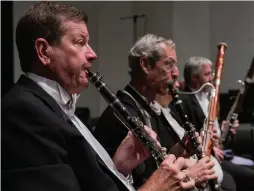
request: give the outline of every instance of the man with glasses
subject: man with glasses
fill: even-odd
[[[124,89],[117,92],[117,96],[133,116],[138,116],[141,120],[144,123],[155,131],[162,146],[166,148],[169,152],[174,153],[176,157],[183,156],[186,147],[190,150],[192,150],[190,142],[185,136],[185,143],[180,144],[180,140],[173,129],[168,124],[162,116],[157,116],[155,112],[151,109],[149,105],[155,98],[156,94],[165,95],[168,91],[168,85],[171,80],[173,80],[173,75],[177,69],[177,58],[175,49],[175,45],[172,40],[168,40],[162,37],[157,36],[153,34],[147,34],[140,38],[131,49],[128,57],[130,70],[129,72],[131,79],[130,81]],[[108,107],[101,116],[95,130],[95,135],[100,142],[112,157],[116,151],[118,146],[122,141],[128,132],[128,128],[119,128],[123,125],[115,115],[110,107]],[[193,179],[200,175],[203,178],[200,178],[201,182],[215,177],[212,167],[215,165],[206,158],[198,163],[191,161],[187,170]],[[132,172],[135,187],[141,186],[157,167],[155,160],[149,158]],[[197,168],[201,166],[205,168]]]

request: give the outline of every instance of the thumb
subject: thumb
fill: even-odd
[[[121,143],[121,148],[129,148],[133,146],[134,142],[134,136],[132,132],[130,131],[129,130],[127,135]]]

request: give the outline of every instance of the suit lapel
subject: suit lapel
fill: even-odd
[[[175,120],[182,126],[184,122],[182,121],[177,113],[176,109],[175,109],[174,105],[170,104],[169,106],[170,110],[170,113]]]
[[[174,135],[172,137],[172,139],[176,142],[180,141],[179,137],[172,126],[171,125],[169,120],[166,116],[168,115],[165,110],[162,110],[161,109],[162,113],[161,115],[163,120],[166,121],[167,126],[166,124],[166,126],[168,130],[170,133],[170,134]],[[175,117],[173,116],[172,116],[173,118]]]
[[[64,113],[60,107],[54,99],[44,90],[39,86],[32,80],[26,76],[22,74],[17,83],[23,86],[33,93],[36,96],[43,100],[46,105],[52,110],[60,117],[66,120],[66,116],[68,118]]]
[[[125,88],[125,90],[131,94],[137,101],[142,108],[146,111],[148,112],[148,114],[152,116],[155,115],[154,111],[150,108],[149,104],[140,96],[142,95],[139,95],[137,91],[136,91],[129,85],[128,84]]]
[[[58,115],[56,116],[58,116],[63,119],[72,127],[77,131],[78,131],[77,128],[70,119],[62,110],[55,100],[45,91],[32,80],[26,76],[25,75],[21,75],[21,76],[17,83],[25,87],[30,90],[33,94],[43,100],[46,105]],[[90,145],[87,141],[88,140],[84,139],[85,143],[86,141],[88,145],[91,149],[91,151],[95,153],[97,160],[100,164],[107,168],[107,167],[100,157],[97,154]]]
[[[119,90],[116,95],[119,99],[124,103],[131,106],[138,114],[139,117],[141,118],[142,122],[149,126],[153,124],[150,123],[153,123],[152,117],[156,116],[155,112],[151,109],[149,105],[143,97],[135,90],[131,87],[132,86],[127,85],[124,90],[125,91]]]
[[[195,108],[196,114],[198,115],[199,119],[205,119],[205,115],[200,105],[197,100],[197,99],[193,94],[191,97],[193,105]]]
[[[194,94],[190,94],[189,97],[191,101],[191,104],[194,109],[193,108],[193,113],[194,111],[196,116],[197,114],[197,119],[198,119],[200,124],[203,124],[204,120],[206,117],[196,97]],[[185,91],[187,92],[191,92],[192,91],[188,88],[187,87]]]

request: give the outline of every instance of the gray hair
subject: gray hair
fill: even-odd
[[[140,75],[142,71],[139,62],[140,62],[140,58],[145,57],[146,57],[151,61],[150,64],[153,64],[159,60],[164,54],[165,53],[162,48],[161,45],[163,43],[173,49],[175,49],[175,45],[173,41],[170,39],[166,39],[162,37],[152,34],[147,34],[143,36],[134,44],[129,53],[128,60],[129,58],[129,66],[131,70],[129,72],[132,78]]]
[[[201,67],[203,64],[207,64],[212,65],[212,61],[207,58],[203,57],[202,57],[192,56],[194,57],[190,57],[185,63],[184,70],[184,76],[185,84],[188,88],[190,85],[192,76],[195,75],[199,74],[200,72]]]

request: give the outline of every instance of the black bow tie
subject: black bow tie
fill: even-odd
[[[78,97],[74,95],[72,95],[72,97],[65,105],[68,111],[67,112],[68,116],[74,116],[75,114],[76,105],[77,99]]]

